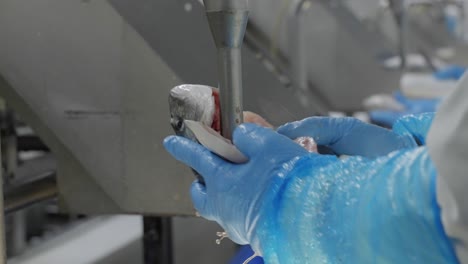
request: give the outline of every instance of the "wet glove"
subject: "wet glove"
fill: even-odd
[[[196,180],[191,187],[191,195],[195,208],[204,218],[218,222],[226,231],[230,239],[241,245],[247,244],[252,240],[253,232],[258,221],[258,213],[264,202],[264,189],[276,189],[274,179],[281,181],[293,167],[298,158],[308,154],[306,150],[286,137],[279,135],[271,129],[261,128],[251,124],[243,124],[233,133],[233,141],[237,148],[250,159],[247,163],[238,165],[232,164],[213,154],[202,146],[184,138],[174,136],[166,138],[164,145],[169,153],[194,169],[205,179],[205,186]]]
[[[397,120],[393,126],[393,130],[396,134],[403,135],[411,136],[415,140],[418,145],[426,145],[426,139],[435,117],[435,113],[425,113],[421,114],[415,115],[410,115],[404,116]]]
[[[253,248],[258,247],[266,263],[440,263],[458,263],[452,244],[444,232],[440,218],[440,211],[435,198],[436,171],[425,147],[397,151],[377,159],[369,160],[357,156],[323,165],[312,155],[299,159],[277,193],[271,192],[272,198],[266,198],[267,202],[262,211],[256,233],[257,242],[253,242]]]
[[[278,133],[282,134],[292,139],[305,136],[313,138],[319,146],[325,146],[329,148],[337,155],[357,155],[371,158],[385,155],[393,151],[406,148],[412,148],[417,146],[411,134],[412,133],[396,133],[390,130],[369,124],[363,122],[354,118],[311,117],[300,121],[289,123],[277,129]]]
[[[405,116],[399,119],[395,124],[392,132],[382,128],[362,123],[354,119],[346,118],[325,118],[321,117],[311,118],[304,121],[286,125],[280,128],[279,132],[294,137],[300,136],[310,136],[314,138],[318,138],[322,145],[330,146],[336,152],[344,152],[354,155],[360,154],[363,155],[370,151],[363,151],[362,145],[367,145],[369,149],[388,144],[389,148],[379,149],[375,152],[370,152],[374,155],[380,154],[384,155],[396,149],[396,146],[407,147],[413,147],[414,145],[408,137],[412,138],[420,145],[424,145],[426,137],[434,117],[434,113],[425,113],[427,114]],[[247,248],[243,248],[232,262],[233,263],[241,263],[253,254]],[[256,258],[255,261],[263,263],[260,258]],[[389,138],[384,142],[379,142],[383,138]],[[356,144],[361,145],[353,148]],[[343,142],[338,145],[337,142]],[[346,149],[340,146],[346,147]]]
[[[195,206],[202,216],[216,221],[225,228],[230,238],[240,244],[251,244],[255,252],[263,256],[267,263],[457,263],[451,243],[446,237],[440,221],[440,213],[435,196],[435,185],[436,173],[425,147],[400,150],[376,159],[357,157],[340,160],[334,156],[309,154],[289,139],[270,130],[252,125],[242,125],[234,132],[234,144],[251,159],[246,164],[234,165],[219,158],[201,146],[187,139],[176,137],[168,137],[163,144],[174,157],[195,169],[205,177],[206,185],[195,182],[192,187],[192,197]]]

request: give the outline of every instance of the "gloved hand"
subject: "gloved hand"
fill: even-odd
[[[341,161],[334,156],[310,154],[288,139],[271,130],[250,125],[243,125],[234,132],[234,144],[251,159],[248,163],[239,165],[231,164],[217,157],[198,144],[183,138],[169,137],[164,143],[168,151],[178,159],[197,170],[205,177],[206,187],[195,182],[192,188],[192,196],[196,208],[203,216],[218,222],[235,242],[242,244],[250,243],[255,251],[264,257],[265,263],[457,263],[451,243],[444,233],[435,196],[436,171],[424,147],[402,150],[372,160],[354,156]]]
[[[394,133],[393,131],[363,122],[354,118],[311,117],[300,121],[289,123],[278,128],[278,133],[282,134],[292,139],[305,136],[313,138],[319,146],[325,146],[331,149],[334,153],[339,155],[362,156],[371,158],[385,155],[393,151],[406,148],[413,148],[418,146],[410,133]]]
[[[264,194],[265,189],[274,189],[281,185],[285,177],[292,168],[299,157],[309,155],[307,151],[286,137],[280,135],[270,129],[262,128],[252,124],[243,124],[233,133],[233,141],[240,151],[250,159],[247,163],[238,165],[232,164],[213,154],[202,146],[187,139],[173,136],[166,139],[164,145],[168,152],[176,158],[194,169],[205,179],[206,187],[196,180],[191,187],[191,195],[195,208],[204,218],[218,222],[226,231],[230,239],[241,245],[248,244],[251,240],[258,218],[258,212],[265,201]]]
[[[309,118],[303,121],[288,124],[280,127],[278,132],[290,137],[293,139],[300,136],[309,136],[317,139],[320,144],[329,147],[337,153],[343,154],[354,155],[374,156],[385,155],[399,148],[411,147],[415,146],[410,138],[412,138],[421,145],[425,145],[425,139],[434,118],[434,113],[425,113],[427,114],[405,116],[399,119],[395,124],[393,128],[393,132],[376,126],[367,124],[355,119],[349,118],[331,118],[319,117]],[[254,253],[243,248],[231,263],[241,263]],[[263,263],[259,257],[254,260]]]
[[[403,116],[411,114],[417,114],[429,112],[435,112],[437,108],[441,101],[441,99],[410,99],[405,96],[400,92],[395,92],[393,96],[396,101],[403,105],[404,110],[402,111],[377,110],[369,112],[370,117],[373,122],[384,126],[389,127],[393,126],[394,122]],[[438,71],[434,73],[434,77],[439,80],[457,80],[461,78],[465,72],[466,68],[460,66],[452,65]]]
[[[402,117],[396,121],[393,127],[393,131],[397,134],[401,135],[405,135],[413,137],[413,138],[418,145],[426,145],[426,139],[430,129],[433,121],[435,117],[435,113],[424,113],[422,114],[414,115],[410,115]]]

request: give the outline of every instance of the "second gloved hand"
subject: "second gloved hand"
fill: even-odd
[[[305,136],[313,138],[319,146],[325,146],[331,149],[334,153],[339,155],[362,156],[371,158],[385,155],[393,151],[408,148],[413,148],[417,146],[416,142],[411,133],[396,133],[393,131],[363,122],[354,118],[311,117],[303,120],[286,124],[278,128],[278,133],[282,134],[292,139]]]

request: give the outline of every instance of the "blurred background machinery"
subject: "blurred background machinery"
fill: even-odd
[[[167,101],[168,91],[180,83],[199,83],[217,86],[216,54],[202,5],[197,0],[112,0],[106,1],[0,0],[0,95],[3,99],[0,105],[0,119],[6,243],[9,263],[226,263],[237,247],[228,241],[219,246],[214,243],[217,225],[192,217],[195,213],[187,191],[192,180],[191,171],[170,158],[162,147],[162,139],[171,133]],[[250,2],[250,18],[243,48],[244,107],[261,115],[275,125],[313,115],[352,115],[364,111],[362,101],[371,94],[390,93],[399,88],[402,75],[415,72],[426,73],[444,65],[466,61],[466,5],[463,1],[287,0],[256,0]]]

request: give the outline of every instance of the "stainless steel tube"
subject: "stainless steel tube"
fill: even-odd
[[[291,10],[289,14],[287,22],[288,34],[289,34],[288,41],[289,41],[288,45],[290,57],[291,75],[293,80],[293,84],[302,91],[308,91],[308,85],[308,53],[306,35],[304,32],[304,15],[307,8],[307,0],[299,0],[292,2]]]
[[[233,130],[243,122],[242,85],[242,79],[241,52],[240,48],[220,48],[218,51],[218,62],[220,94],[221,116],[222,133],[224,137],[231,139]]]
[[[39,179],[8,190],[5,194],[4,211],[7,215],[13,212],[20,210],[36,203],[55,198],[58,194],[58,190],[56,181],[54,173],[50,173]]]
[[[248,19],[247,0],[204,0],[208,20],[216,47],[218,51],[218,69],[220,96],[221,116],[222,133],[225,138],[232,139],[232,134],[236,127],[243,122],[242,87],[242,68],[241,49],[244,37]]]
[[[0,214],[0,264],[6,264],[6,246],[5,233],[6,227],[5,229],[5,224],[4,213]],[[0,172],[0,212],[3,212],[4,208],[4,203],[3,182],[3,176],[1,170]],[[0,161],[1,159],[1,154],[2,154],[0,149]],[[0,168],[1,169],[1,165]]]
[[[406,8],[405,4],[403,0],[390,0],[389,2],[391,10],[392,10],[394,18],[398,27],[399,39],[399,54],[401,62],[400,66],[402,71],[406,70],[407,63],[406,59],[407,53],[407,32],[408,28],[406,13]]]

